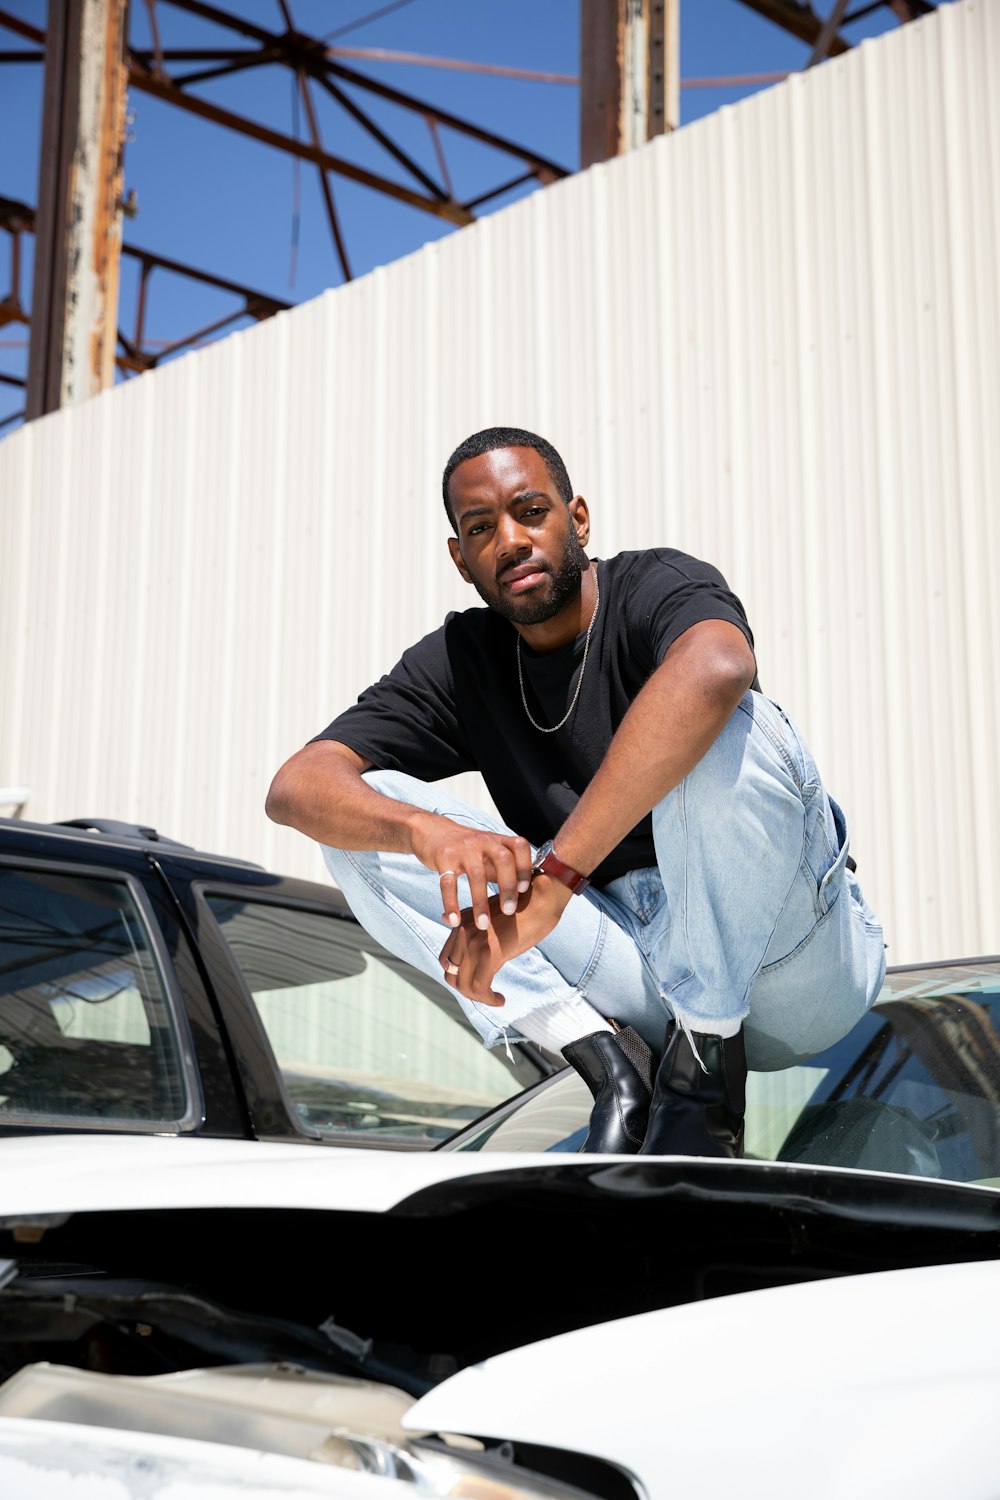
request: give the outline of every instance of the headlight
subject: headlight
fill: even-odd
[[[501,1459],[467,1451],[447,1452],[422,1440],[414,1440],[405,1447],[348,1434],[338,1434],[329,1438],[310,1455],[314,1459],[411,1483],[426,1494],[456,1500],[593,1500],[593,1496],[561,1481],[507,1464]]]

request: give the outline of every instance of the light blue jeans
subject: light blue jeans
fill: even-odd
[[[652,817],[657,866],[638,869],[570,900],[555,930],[535,948],[504,965],[495,984],[507,998],[503,1008],[483,1006],[452,993],[488,1046],[524,1039],[517,1022],[531,1012],[582,996],[601,1014],[634,1026],[658,1052],[670,1018],[692,1031],[732,1036],[743,1024],[749,1067],[778,1070],[813,1055],[844,1036],[871,1006],[886,973],[883,931],[847,865],[848,833],[842,810],[826,793],[807,745],[783,711],[760,693],[748,692],[715,742],[687,777],[654,808]],[[445,985],[438,956],[450,930],[442,923],[439,879],[411,855],[321,848],[328,868],[362,927],[392,952]],[[510,832],[497,817],[450,796],[446,790],[393,771],[371,771],[365,779],[381,793],[475,827]]]

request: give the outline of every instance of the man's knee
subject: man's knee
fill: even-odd
[[[754,821],[763,816],[782,820],[788,815],[798,827],[801,821],[803,804],[802,773],[796,746],[783,741],[763,713],[755,714],[754,694],[747,694],[703,757],[695,765],[682,784],[684,803],[689,817],[703,815],[712,817],[720,813],[728,819],[748,815]]]
[[[363,779],[370,786],[381,793],[395,800],[409,800],[409,794],[412,787],[425,785],[409,775],[395,770],[374,768],[363,773]]]
[[[372,769],[364,773],[363,778],[370,787],[388,797],[428,812],[447,817],[460,824],[475,828],[508,835],[512,833],[494,811],[482,809],[456,795],[440,782],[427,782],[400,771]]]

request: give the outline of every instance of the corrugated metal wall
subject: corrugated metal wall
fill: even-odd
[[[805,727],[831,788],[847,808],[865,892],[887,923],[891,962],[1000,949],[1000,718],[997,708],[1000,556],[995,478],[1000,469],[1000,4],[965,0],[609,164],[592,169],[350,285],[85,404],[22,429],[0,444],[0,784],[28,784],[31,819],[101,814],[151,822],[173,837],[325,879],[315,848],[264,819],[262,800],[275,767],[448,610],[474,601],[447,559],[438,477],[449,450],[473,429],[498,421],[534,427],[553,439],[594,511],[596,555],[660,542],[716,560],[744,600],[755,628],[763,686]]]

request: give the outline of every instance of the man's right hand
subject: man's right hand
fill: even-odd
[[[457,927],[461,921],[461,909],[458,899],[458,878],[465,874],[469,884],[473,919],[477,929],[486,930],[490,925],[490,883],[496,884],[500,910],[509,916],[517,911],[518,896],[530,889],[532,850],[526,838],[467,827],[439,814],[419,812],[412,818],[410,839],[413,854],[428,868],[438,874],[440,881],[443,919],[449,927]]]

